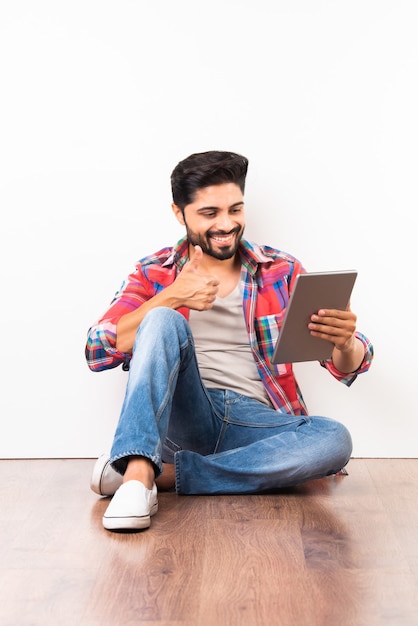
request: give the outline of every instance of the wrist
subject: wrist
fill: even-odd
[[[341,353],[346,354],[354,353],[355,352],[357,348],[359,343],[362,343],[354,336],[344,344],[345,345],[339,346],[337,348]]]

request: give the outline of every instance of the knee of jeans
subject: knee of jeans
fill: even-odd
[[[353,446],[351,435],[347,428],[343,424],[339,424],[339,434],[338,432],[339,440],[338,438],[339,445],[338,449],[339,449],[342,462],[341,466],[345,465],[349,460],[352,454]]]
[[[188,323],[185,317],[176,310],[169,308],[170,307],[159,306],[146,313],[138,329],[138,332],[146,330],[147,328],[158,329],[160,335],[167,331],[170,333],[173,332],[179,332],[188,328]]]
[[[141,326],[147,323],[160,324],[164,325],[164,326],[168,323],[181,323],[186,321],[183,315],[176,310],[163,306],[159,306],[147,312],[142,321]]]

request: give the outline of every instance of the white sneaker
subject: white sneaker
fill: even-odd
[[[136,480],[129,480],[120,486],[113,497],[103,517],[103,526],[108,530],[138,530],[148,528],[151,522],[150,517],[156,514],[158,510],[157,489],[155,482],[151,490],[147,489],[144,484]]]
[[[121,486],[123,479],[122,475],[115,471],[110,464],[109,456],[103,453],[97,460],[93,469],[90,484],[91,490],[97,494],[103,496],[113,496],[117,489]]]

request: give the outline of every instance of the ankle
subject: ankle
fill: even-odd
[[[137,480],[144,484],[147,489],[151,489],[155,480],[155,474],[154,467],[151,461],[144,457],[130,457],[123,479],[124,483],[130,480]]]
[[[169,490],[175,487],[175,468],[174,464],[163,463],[163,472],[155,481],[159,490]]]

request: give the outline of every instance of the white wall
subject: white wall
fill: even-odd
[[[102,312],[137,259],[177,240],[182,233],[171,215],[169,177],[174,165],[193,151],[227,149],[244,153],[250,160],[246,198],[248,218],[247,237],[286,250],[298,256],[309,270],[358,268],[359,274],[352,301],[359,327],[374,340],[376,355],[372,370],[348,389],[336,382],[314,362],[296,366],[311,412],[337,417],[352,430],[355,456],[418,456],[418,432],[416,402],[416,287],[410,271],[415,265],[416,243],[418,107],[416,26],[418,5],[414,0],[257,0],[175,0],[135,0],[3,1],[0,5],[0,153],[2,366],[0,404],[0,457],[93,457],[110,447],[127,376],[119,369],[98,374],[88,371],[83,353],[87,328]]]

